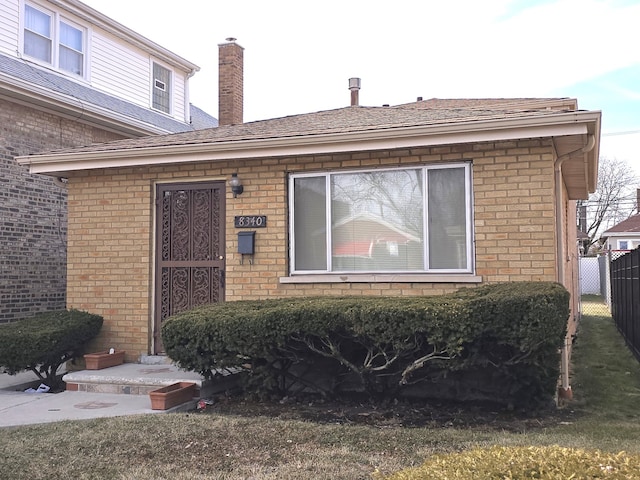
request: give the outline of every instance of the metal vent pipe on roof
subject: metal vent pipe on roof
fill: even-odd
[[[351,106],[359,106],[359,91],[361,87],[361,78],[349,78],[349,89],[351,92]]]

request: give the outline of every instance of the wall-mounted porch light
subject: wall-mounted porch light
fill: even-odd
[[[235,199],[238,195],[242,194],[244,189],[240,179],[238,177],[237,173],[233,173],[229,181],[229,185],[230,185],[233,196]]]

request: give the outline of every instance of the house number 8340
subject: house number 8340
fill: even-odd
[[[267,221],[267,217],[263,215],[247,215],[243,216],[234,216],[234,226],[237,228],[262,228],[266,227]]]

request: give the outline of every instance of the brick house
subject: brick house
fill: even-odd
[[[575,204],[596,188],[601,112],[579,110],[574,99],[427,100],[393,107],[362,107],[352,89],[352,105],[343,108],[242,124],[242,102],[229,107],[228,96],[240,97],[238,73],[220,64],[220,124],[219,128],[136,139],[22,157],[18,161],[35,173],[67,177],[69,193],[68,305],[102,314],[106,322],[94,348],[116,347],[126,350],[128,361],[163,352],[159,329],[165,317],[198,303],[311,295],[434,295],[488,282],[523,281],[559,281],[573,293],[573,316],[577,314],[577,262]],[[221,59],[242,51],[234,42],[220,45]],[[568,339],[576,327],[571,318]],[[568,388],[566,362],[564,384]],[[221,114],[227,104],[229,116]]]
[[[66,301],[66,254],[67,198],[66,187],[54,177],[29,174],[28,169],[17,164],[14,157],[42,151],[156,134],[189,131],[218,124],[215,119],[188,103],[188,79],[199,70],[197,66],[145,38],[76,0],[3,0],[0,4],[0,185],[0,322],[23,318],[39,311],[64,308]]]

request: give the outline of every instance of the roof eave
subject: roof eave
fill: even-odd
[[[615,237],[630,237],[628,238],[636,237],[640,238],[640,232],[616,232],[604,231],[600,237],[601,239]]]
[[[592,128],[589,133],[595,137],[595,145],[591,152],[588,152],[588,160],[591,169],[588,173],[588,182],[587,189],[589,194],[594,193],[597,187],[598,172],[599,166],[600,145],[601,133],[601,115],[599,115],[593,120],[595,120],[592,124]]]
[[[98,127],[107,129],[113,132],[135,137],[153,134],[165,134],[173,132],[128,116],[122,115],[112,110],[82,101],[70,95],[66,95],[37,85],[18,80],[14,77],[0,72],[0,97],[5,97],[28,106],[34,106],[66,117],[73,120],[79,120]]]
[[[586,134],[579,137],[567,136],[558,137],[554,139],[557,154],[561,157],[568,156],[562,164],[562,172],[569,200],[579,200],[588,199],[589,195],[595,191],[597,186],[598,164],[600,147],[601,119],[598,111],[598,115],[585,124],[587,129]]]
[[[179,145],[132,148],[91,152],[54,153],[17,157],[18,163],[29,165],[32,173],[57,174],[87,169],[124,167],[206,161],[236,160],[249,158],[338,153],[352,151],[378,150],[519,139],[573,135],[584,135],[588,133],[587,123],[598,120],[601,112],[573,112],[554,115],[517,118],[484,120],[455,123],[391,128],[352,132],[309,135],[260,139],[227,141]]]

